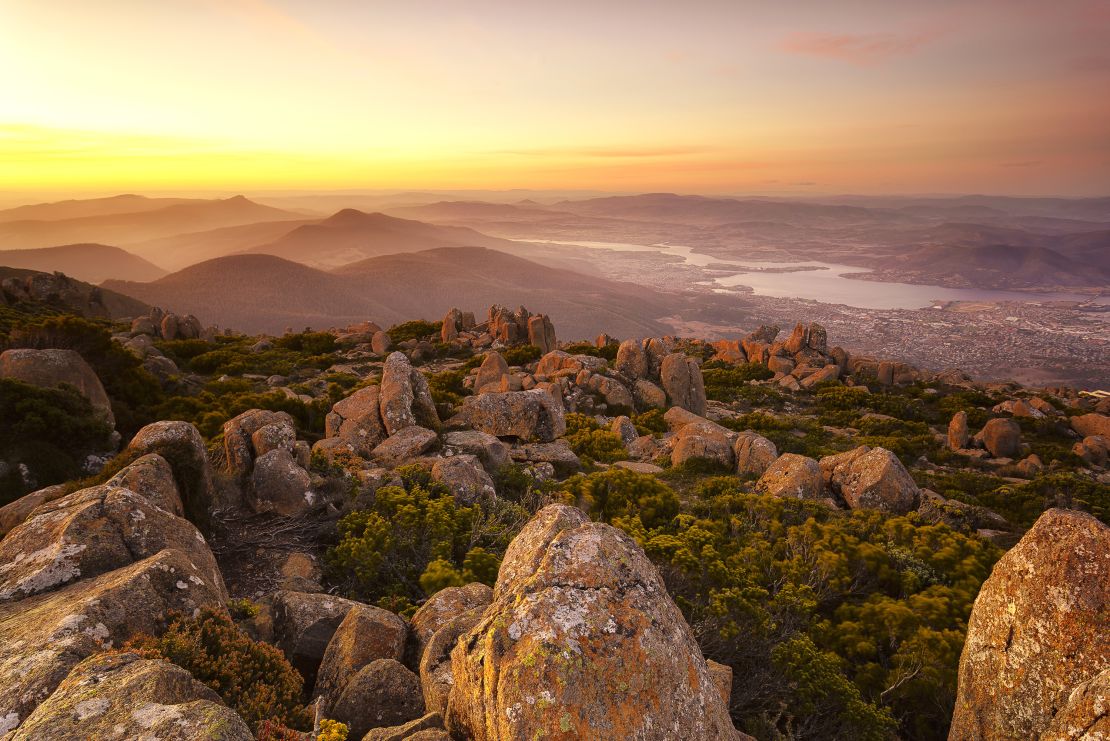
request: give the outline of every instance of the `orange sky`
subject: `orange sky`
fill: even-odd
[[[959,192],[1090,195],[1110,193],[1110,4],[1101,0],[792,1],[690,0],[681,3],[644,0],[410,0],[401,3],[363,0],[0,0],[0,193],[341,188],[571,188],[718,193]]]

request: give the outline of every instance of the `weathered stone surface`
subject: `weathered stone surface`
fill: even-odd
[[[428,711],[441,713],[446,713],[450,694],[455,681],[452,669],[451,655],[460,638],[474,628],[481,619],[486,606],[476,606],[450,618],[429,638],[421,654],[419,664],[419,673],[425,706]]]
[[[1083,684],[1110,668],[1110,528],[1090,515],[1070,510],[1052,509],[1045,512],[1019,542],[995,566],[975,601],[959,666],[958,695],[949,738],[953,741],[1042,739],[1058,709],[1068,708],[1074,692],[1079,692],[1076,702],[1082,702]],[[1083,713],[1072,705],[1068,715]]]
[[[1052,719],[1047,729],[1039,738],[1043,741],[1103,741],[1110,738],[1110,675],[1110,668],[1106,668],[1094,678],[1076,685],[1071,691],[1067,699],[1067,703]]]
[[[547,463],[553,466],[556,474],[563,477],[572,475],[581,469],[581,461],[564,438],[547,443],[533,443],[521,445],[513,448],[510,453],[513,460],[529,463]]]
[[[184,517],[184,508],[171,467],[163,457],[154,452],[140,457],[122,469],[106,482],[107,485],[125,488],[142,496],[152,504],[178,517]]]
[[[13,379],[42,388],[52,388],[67,384],[73,387],[85,397],[95,409],[103,415],[106,421],[114,427],[115,423],[110,400],[94,370],[76,351],[68,349],[10,349],[0,353],[0,377]]]
[[[279,591],[272,598],[274,642],[285,654],[287,658],[305,679],[306,687],[314,686],[316,675],[328,646],[338,628],[350,611],[360,605],[356,602],[326,594]]]
[[[605,359],[588,355],[572,355],[562,351],[555,350],[547,353],[537,362],[536,375],[552,376],[562,371],[572,371],[576,372],[584,370],[592,372],[600,372],[608,367],[608,363]]]
[[[400,617],[386,610],[368,605],[356,604],[347,613],[328,643],[320,664],[313,695],[324,698],[325,705],[336,701],[349,680],[365,666],[378,659],[387,659],[401,660],[404,655],[407,633],[406,625]]]
[[[637,473],[646,474],[657,474],[661,473],[665,470],[660,466],[651,463],[639,461],[624,460],[626,461],[617,461],[613,463],[613,467],[626,469]]]
[[[654,383],[646,379],[637,379],[633,385],[632,391],[635,404],[638,409],[662,409],[666,407],[666,392]]]
[[[774,443],[766,438],[751,431],[746,431],[739,434],[734,444],[733,449],[737,465],[737,473],[741,475],[749,474],[761,477],[778,457],[778,450]]]
[[[1101,436],[1110,439],[1110,416],[1097,413],[1090,413],[1073,417],[1070,420],[1072,428],[1082,436]]]
[[[440,590],[426,601],[410,619],[410,639],[412,643],[417,665],[423,653],[424,647],[436,631],[457,615],[475,608],[483,608],[492,602],[493,594],[492,589],[487,585],[475,582],[461,587],[451,587]]]
[[[295,430],[295,425],[291,416],[284,412],[276,412],[260,409],[253,409],[242,413],[224,423],[223,427],[225,455],[227,468],[230,472],[241,477],[248,476],[252,468],[255,455],[253,444],[253,435],[261,428],[272,424],[285,425]]]
[[[1013,419],[995,418],[989,420],[976,437],[993,457],[999,458],[1014,458],[1019,456],[1021,443],[1021,431],[1019,426]]]
[[[529,738],[555,729],[581,738],[692,739],[739,739],[693,635],[650,561],[630,538],[608,525],[590,522],[580,510],[555,504],[542,509],[509,546],[499,574],[494,601],[478,624],[458,641],[452,653],[452,685],[445,722],[452,735],[479,740]]]
[[[0,538],[4,537],[9,531],[27,519],[33,511],[43,504],[58,499],[67,494],[67,488],[65,484],[58,484],[27,494],[0,508]]]
[[[822,458],[819,463],[824,482],[832,492],[841,496],[850,508],[876,509],[893,514],[904,514],[916,508],[920,497],[920,491],[910,475],[897,457],[890,451],[881,447],[862,446],[851,451]]]
[[[402,664],[394,659],[378,659],[359,670],[347,683],[338,698],[327,710],[327,716],[348,724],[351,738],[361,739],[372,727],[393,726],[417,719],[426,714],[419,678]]]
[[[82,578],[87,579],[116,570],[170,549],[186,554],[215,589],[222,593],[223,583],[214,559],[199,531],[189,522],[156,506],[140,495],[116,486],[102,485],[74,493],[41,506],[24,522],[12,530],[0,543],[0,604],[19,601],[36,594],[58,590]]]
[[[705,461],[730,471],[735,467],[735,460],[732,440],[727,429],[714,423],[706,421],[683,425],[674,437],[671,457],[672,465],[679,466],[691,461]]]
[[[192,424],[181,421],[160,421],[145,426],[138,432],[129,444],[125,452],[138,458],[146,454],[157,453],[170,465],[186,515],[191,521],[203,527],[209,521],[215,498],[211,466],[207,456],[207,449],[202,436]]]
[[[664,358],[660,370],[661,385],[673,405],[681,407],[699,415],[705,415],[706,401],[703,377],[700,368],[695,360],[680,353],[671,353]]]
[[[633,395],[625,385],[615,379],[604,375],[594,374],[590,378],[586,386],[590,391],[599,395],[611,410],[632,410],[635,406]]]
[[[838,380],[840,372],[839,366],[832,364],[828,364],[808,375],[800,381],[800,386],[805,389],[811,389],[821,382]]]
[[[647,379],[649,375],[649,362],[642,341],[634,339],[630,339],[622,342],[619,347],[614,364],[615,370],[631,380]]]
[[[529,344],[539,347],[545,353],[555,350],[558,346],[554,327],[549,317],[543,314],[539,314],[529,318],[527,325],[528,338]]]
[[[816,460],[800,455],[788,453],[782,455],[771,464],[757,482],[757,487],[760,491],[776,496],[815,500],[823,498],[823,484],[821,470]]]
[[[442,483],[448,487],[458,502],[468,505],[483,496],[495,496],[496,492],[493,480],[483,467],[478,458],[474,455],[465,454],[437,460],[433,465],[431,472],[433,479]]]
[[[707,660],[707,666],[712,680],[717,688],[722,700],[727,708],[731,702],[731,692],[733,677],[733,671],[731,667],[711,660]]]
[[[248,502],[256,512],[272,512],[285,516],[294,516],[302,514],[313,508],[317,502],[317,497],[311,486],[311,478],[307,471],[299,466],[294,460],[290,451],[280,447],[261,456],[255,462],[251,477]]]
[[[393,352],[387,358],[383,367],[379,396],[381,419],[388,434],[392,436],[404,428],[417,425],[433,429],[439,428],[439,421],[426,379],[419,371],[413,368],[407,356],[401,352]]]
[[[440,340],[444,343],[450,343],[458,337],[459,331],[459,327],[462,317],[462,312],[456,308],[451,308],[444,317],[442,322]]]
[[[381,420],[379,386],[369,386],[356,391],[333,406],[326,423],[326,434],[328,438],[339,438],[350,444],[354,452],[363,457],[368,457],[371,451],[387,437],[385,427]]]
[[[566,428],[564,411],[561,401],[544,389],[535,389],[527,391],[485,394],[466,397],[458,418],[465,424],[477,430],[499,437],[515,437],[522,440],[551,441],[565,434]]]
[[[371,454],[371,458],[376,462],[382,465],[393,467],[399,466],[428,451],[438,442],[438,436],[434,431],[418,426],[411,426],[402,429],[375,447]]]
[[[640,435],[629,417],[622,415],[616,417],[611,424],[610,431],[619,436],[623,444],[627,447],[633,443]]]
[[[488,473],[494,473],[510,463],[509,446],[502,442],[496,437],[487,433],[475,430],[465,430],[446,433],[444,437],[444,446],[448,454],[457,454],[462,453],[475,455],[480,461]]]
[[[449,737],[443,729],[443,721],[441,715],[435,712],[430,712],[417,719],[403,725],[370,729],[361,741],[449,741]]]
[[[72,741],[76,739],[135,739],[167,741],[191,741],[202,738],[217,741],[251,741],[254,737],[247,725],[236,713],[225,705],[216,693],[192,677],[186,670],[164,661],[144,659],[132,653],[94,655],[78,664],[52,695],[33,712],[12,735],[4,737],[10,741]],[[0,732],[5,719],[0,718]]]
[[[961,410],[954,414],[949,424],[947,434],[947,445],[950,450],[957,451],[966,448],[970,437],[968,425],[968,416],[966,412]]]
[[[1076,443],[1073,447],[1073,452],[1090,464],[1096,466],[1106,466],[1110,458],[1110,438],[1097,435],[1091,435]],[[4,509],[0,509],[1,514]]]
[[[499,384],[502,376],[509,373],[509,366],[500,353],[495,351],[490,351],[486,355],[475,377],[474,386],[475,392],[491,384]]]

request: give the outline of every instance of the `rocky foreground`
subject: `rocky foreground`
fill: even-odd
[[[943,496],[917,481],[948,470],[923,458],[909,463],[886,446],[859,443],[860,429],[829,427],[818,432],[837,444],[827,456],[784,452],[768,436],[742,426],[742,403],[708,399],[706,362],[760,375],[737,385],[764,395],[842,394],[849,406],[886,387],[977,388],[958,371],[933,376],[901,363],[858,357],[829,344],[820,325],[798,325],[784,341],[776,328],[763,328],[741,341],[708,345],[667,338],[617,341],[598,337],[592,354],[558,343],[550,318],[493,306],[484,322],[452,310],[432,338],[397,341],[371,323],[332,333],[349,348],[343,363],[361,382],[330,406],[320,438],[311,442],[287,411],[252,407],[229,418],[210,441],[189,421],[159,421],[142,427],[91,479],[37,489],[0,508],[0,701],[0,739],[180,739],[331,738],[338,720],[349,739],[750,739],[735,724],[755,695],[729,666],[705,658],[706,626],[686,621],[692,593],[670,594],[675,562],[661,561],[696,524],[660,491],[655,477],[715,474],[714,482],[744,482],[743,496],[915,527],[962,533],[967,549],[1008,547],[974,601],[959,662],[950,739],[1097,739],[1110,737],[1110,527],[1059,497],[1028,528],[986,507]],[[930,443],[945,456],[1021,483],[1064,466],[1036,455],[1020,421],[1066,430],[1071,444],[1059,461],[1080,461],[1082,481],[1105,494],[1110,421],[1107,405],[1061,390],[1034,395],[1009,386],[1008,399],[987,410],[958,411]],[[249,715],[181,665],[181,644],[154,655],[149,646],[178,619],[233,615],[242,639],[266,645],[271,668],[289,664],[304,681],[295,700],[308,706],[302,731],[272,728],[265,713]],[[447,512],[515,512],[516,527],[482,519],[460,533],[474,542],[493,531],[507,535],[499,561],[469,549],[464,572],[448,562],[419,574],[420,604],[349,597],[377,594],[400,524],[436,486],[445,491],[441,521],[416,528],[446,527]],[[39,387],[74,386],[109,426],[115,424],[107,394],[89,363],[73,350],[20,348],[0,354],[0,376]],[[194,318],[142,317],[116,339],[169,385],[187,374],[160,349],[166,341],[213,339]],[[336,545],[335,521],[342,536],[355,525],[381,534],[346,581],[321,567],[323,550]],[[437,401],[444,354],[474,358],[467,368],[456,362],[458,399]],[[617,516],[616,492],[591,483],[599,473],[635,482],[640,496]],[[777,710],[799,737],[821,737],[804,716],[825,711],[816,703]],[[893,719],[885,709],[876,715],[874,738],[902,736],[913,718]],[[507,469],[527,479],[531,506],[507,503]],[[297,403],[316,398],[279,377],[259,380]],[[405,495],[414,499],[379,522],[369,512]],[[897,424],[895,417],[871,412],[861,426]],[[667,539],[649,532],[654,523],[680,523]],[[940,585],[921,560],[894,554]],[[718,593],[722,603],[743,598],[739,590]],[[845,725],[824,737],[853,738]]]

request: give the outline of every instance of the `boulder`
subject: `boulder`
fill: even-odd
[[[121,470],[106,482],[107,485],[125,488],[142,496],[152,504],[178,517],[185,517],[184,507],[171,466],[160,454],[150,453],[139,457]]]
[[[393,726],[417,719],[425,714],[424,702],[419,678],[401,663],[393,659],[378,659],[364,667],[351,677],[336,700],[325,711],[327,716],[348,725],[351,738],[360,739],[373,727]]]
[[[38,706],[6,741],[71,741],[75,739],[155,739],[161,741],[191,741],[202,738],[217,741],[252,741],[254,737],[246,723],[209,688],[198,681],[186,670],[162,660],[144,659],[134,653],[101,653],[80,662],[51,696]],[[0,717],[0,733],[5,730],[5,719]]]
[[[648,379],[650,370],[648,358],[641,340],[630,339],[622,342],[619,346],[614,365],[616,371],[631,380]]]
[[[125,454],[139,457],[152,453],[160,455],[171,467],[186,515],[191,521],[202,527],[208,523],[216,498],[212,475],[212,468],[207,456],[207,449],[202,436],[192,424],[181,421],[158,421],[141,428],[126,448]]]
[[[521,445],[513,448],[510,453],[514,461],[519,461],[532,464],[541,463],[551,464],[557,476],[564,477],[569,476],[581,470],[581,462],[565,439],[559,439],[548,443],[533,443]]]
[[[671,457],[672,465],[679,466],[691,461],[704,461],[730,471],[735,467],[735,456],[729,431],[717,424],[708,421],[684,425],[674,436]]]
[[[64,484],[57,484],[25,495],[0,508],[0,538],[4,537],[10,530],[26,520],[33,511],[43,504],[60,498],[68,493],[68,487]]]
[[[386,438],[386,429],[381,420],[379,386],[370,386],[358,390],[347,397],[334,404],[326,420],[326,438],[338,438],[350,444],[353,451],[363,457],[368,457],[372,450]]]
[[[272,424],[283,425],[295,430],[294,421],[288,413],[257,409],[253,409],[242,413],[223,424],[224,447],[227,470],[243,480],[249,475],[253,466],[255,455],[253,444],[253,435],[261,428]]]
[[[613,378],[599,374],[594,374],[590,378],[586,386],[588,390],[599,395],[610,410],[632,410],[635,405],[632,394],[625,385]]]
[[[476,392],[487,386],[500,383],[502,376],[509,374],[509,366],[500,353],[495,351],[490,351],[486,355],[475,376],[474,387]]]
[[[836,364],[828,364],[808,375],[799,382],[802,389],[811,389],[821,382],[832,381],[839,379],[840,369]]]
[[[440,422],[427,382],[422,373],[413,368],[407,356],[401,352],[393,352],[387,358],[383,367],[379,396],[381,419],[388,434],[392,436],[402,429],[412,426],[421,426],[432,429],[438,429]]]
[[[370,605],[356,604],[347,613],[328,643],[321,661],[313,694],[317,697],[323,697],[325,705],[335,702],[350,679],[365,666],[378,659],[388,659],[401,660],[404,655],[407,633],[405,622],[394,613]]]
[[[774,496],[816,500],[824,499],[822,475],[818,462],[810,458],[796,454],[786,453],[777,458],[767,469],[757,482],[757,490]]]
[[[377,355],[384,355],[390,351],[393,345],[392,340],[388,333],[382,329],[374,332],[371,338],[371,351]]]
[[[317,497],[312,488],[311,478],[307,471],[296,463],[288,449],[279,448],[262,455],[256,460],[251,474],[248,501],[255,512],[271,512],[284,516],[295,516],[303,514],[312,509],[317,503]]]
[[[549,316],[542,314],[531,316],[527,322],[528,343],[539,348],[545,353],[555,350],[558,347],[554,328]]]
[[[949,424],[947,434],[947,445],[950,450],[957,451],[967,447],[969,439],[968,416],[966,412],[961,410],[954,414]]]
[[[327,594],[294,592],[282,590],[273,595],[272,604],[274,642],[305,679],[305,687],[313,687],[320,666],[328,646],[340,625],[352,609],[359,607],[359,603]]]
[[[419,672],[425,707],[429,712],[446,713],[450,694],[455,681],[452,669],[452,653],[460,638],[472,630],[481,620],[485,606],[476,606],[450,618],[430,637],[420,656]]]
[[[1072,417],[1070,421],[1073,429],[1082,436],[1099,436],[1110,439],[1110,416],[1097,413],[1089,413],[1082,415]]]
[[[1013,458],[1018,457],[1021,451],[1021,430],[1018,424],[1011,419],[1001,418],[989,419],[976,438],[993,457],[1000,458]]]
[[[762,476],[770,466],[778,457],[778,450],[774,443],[766,438],[751,431],[746,431],[739,434],[734,444],[733,449],[737,465],[737,473],[741,475],[749,475]]]
[[[608,368],[608,363],[605,359],[588,355],[572,355],[563,351],[555,350],[544,355],[537,364],[536,375],[553,376],[563,371],[572,371],[576,373],[583,370],[594,372],[600,372]]]
[[[565,434],[566,428],[562,402],[544,389],[535,389],[527,391],[497,393],[466,397],[458,417],[463,424],[483,432],[499,437],[515,437],[522,440],[551,441]]]
[[[1091,679],[1080,683],[1072,689],[1067,699],[1067,703],[1052,719],[1046,731],[1040,738],[1046,741],[1057,740],[1099,741],[1110,738],[1110,712],[1106,712],[1110,704],[1110,666]]]
[[[440,338],[442,343],[450,343],[458,337],[459,331],[459,326],[462,316],[462,312],[456,308],[452,308],[447,312],[442,321]]]
[[[704,415],[706,408],[706,398],[701,370],[696,361],[680,353],[671,353],[663,359],[660,370],[661,384],[672,405],[681,407],[699,415]]]
[[[990,739],[1085,738],[1079,725],[1076,735],[1045,736],[1059,710],[1066,709],[1068,718],[1082,714],[1074,705],[1083,703],[1084,684],[1110,668],[1110,631],[1106,630],[1110,609],[1110,528],[1090,515],[1072,510],[1052,509],[1045,512],[1019,542],[998,561],[974,603],[959,667],[957,699],[949,738],[955,741]],[[1107,699],[1103,696],[1101,713],[1105,716]]]
[[[496,491],[493,479],[486,471],[477,457],[473,455],[465,454],[437,460],[432,467],[431,474],[433,479],[448,486],[458,503],[469,505],[482,496],[496,496]]]
[[[1110,438],[1097,435],[1091,435],[1076,443],[1071,451],[1092,466],[1106,466],[1110,458]],[[0,509],[1,514],[4,509]]]
[[[443,721],[440,713],[430,712],[413,721],[397,726],[374,728],[367,732],[361,741],[450,741],[449,737],[443,729]]]
[[[493,592],[489,586],[476,582],[460,587],[448,587],[437,592],[424,603],[410,619],[410,634],[417,665],[423,653],[424,647],[436,632],[454,617],[475,608],[484,608],[492,602]]]
[[[578,509],[553,504],[540,511],[510,544],[500,570],[492,604],[477,624],[457,641],[451,655],[452,684],[445,719],[452,736],[477,739],[535,738],[553,729],[582,738],[691,739],[740,739],[693,635],[652,564],[636,543],[616,528],[591,521]]]
[[[620,437],[622,442],[626,448],[632,444],[640,435],[629,417],[623,415],[615,417],[610,426],[610,431]]]
[[[447,454],[456,454],[463,453],[475,455],[489,474],[495,473],[510,463],[509,446],[502,442],[496,437],[487,433],[474,430],[448,432],[444,437],[444,444]]]
[[[642,409],[664,409],[666,406],[666,392],[653,382],[645,379],[637,379],[633,385],[632,392],[634,401],[637,408]]]
[[[1015,467],[1023,477],[1032,479],[1038,474],[1045,470],[1045,466],[1041,458],[1035,454],[1031,454],[1018,462]]]
[[[296,441],[296,430],[291,426],[283,422],[263,426],[253,433],[251,437],[252,445],[256,456],[262,456],[272,451],[281,449],[293,454]]]
[[[114,428],[115,422],[110,400],[94,370],[76,351],[68,349],[11,349],[0,352],[0,378],[9,378],[42,388],[53,388],[66,384],[73,387],[87,399],[95,410],[101,413],[106,421]]]
[[[881,447],[862,446],[851,451],[822,458],[819,463],[824,482],[832,492],[840,496],[851,509],[861,508],[874,509],[893,514],[904,514],[916,508],[920,498],[920,491],[907,470],[892,452]]]
[[[707,660],[707,665],[712,680],[717,688],[722,700],[727,708],[731,703],[731,692],[733,677],[733,669],[729,666],[711,660]]]
[[[395,467],[406,463],[430,450],[438,441],[438,435],[432,430],[417,426],[412,426],[403,428],[374,448],[371,454],[372,460],[384,466]]]

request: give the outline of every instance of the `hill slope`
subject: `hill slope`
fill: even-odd
[[[939,245],[923,247],[906,255],[892,259],[883,267],[884,271],[906,272],[918,282],[942,282],[947,285],[963,285],[986,288],[1067,287],[1105,287],[1110,281],[1110,269],[1076,260],[1046,247],[996,244],[992,245]]]
[[[289,325],[295,328],[335,326],[370,319],[386,325],[416,317],[437,320],[452,306],[481,313],[493,303],[544,305],[562,338],[590,337],[603,331],[618,332],[625,336],[661,333],[666,328],[654,319],[668,313],[672,297],[631,284],[621,283],[549,267],[487,248],[448,248],[371,258],[330,273],[270,255],[258,254],[235,255],[207,261],[149,283],[109,281],[104,286],[180,313],[194,313],[205,322],[252,332],[279,332]]]
[[[167,271],[121,248],[100,244],[72,244],[62,246],[33,249],[0,251],[0,265],[49,272],[60,271],[79,280],[97,284],[109,279],[144,281],[154,280],[165,275]]]

